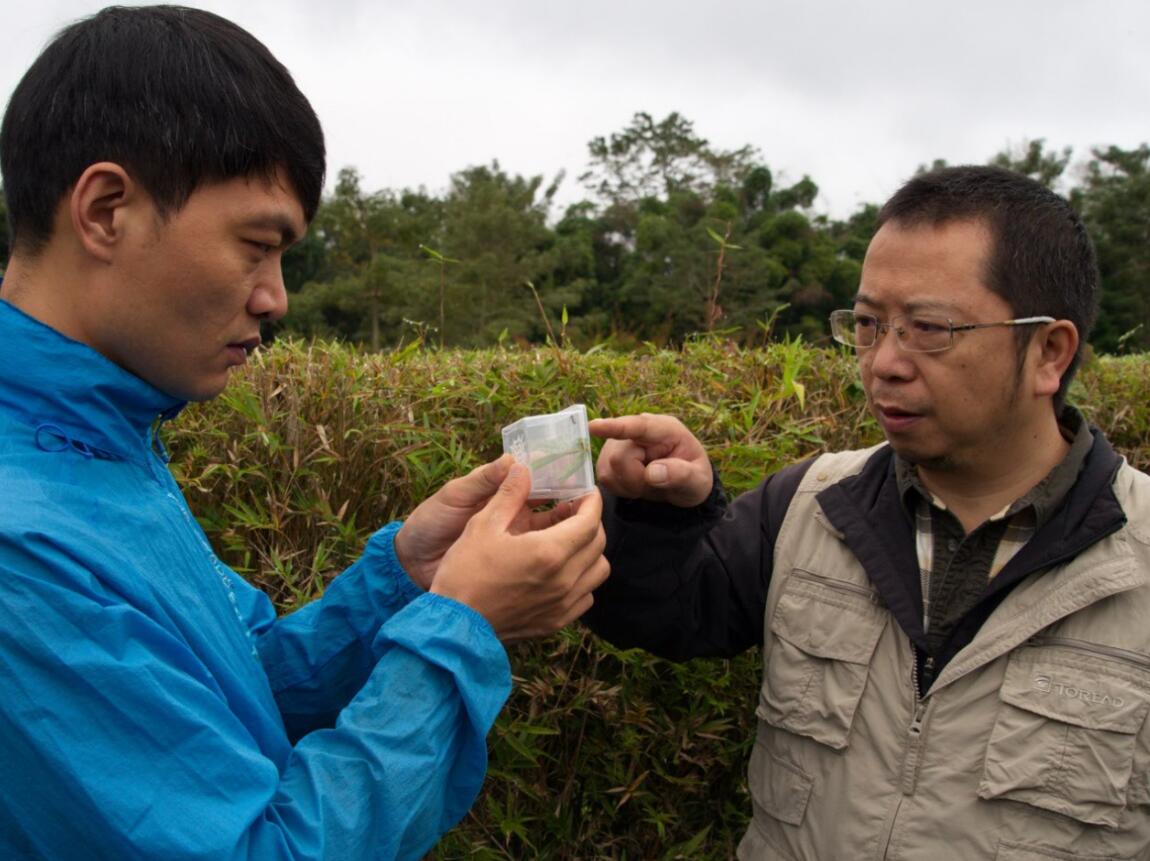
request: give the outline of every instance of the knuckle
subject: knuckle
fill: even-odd
[[[566,557],[565,552],[560,548],[554,545],[546,545],[539,552],[539,562],[540,566],[548,571],[553,571],[562,567]]]

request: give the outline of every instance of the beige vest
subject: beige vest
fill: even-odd
[[[1113,488],[1128,517],[1128,526],[1084,551],[1071,563],[1031,576],[1014,588],[970,643],[943,669],[924,698],[917,699],[913,647],[815,501],[815,494],[861,468],[873,450],[824,455],[809,469],[795,496],[778,537],[765,615],[764,673],[757,711],[758,727],[748,775],[754,804],[753,822],[738,848],[738,858],[825,861],[916,859],[920,861],[1097,861],[1150,858],[1150,477],[1123,464]]]

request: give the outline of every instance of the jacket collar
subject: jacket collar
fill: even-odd
[[[185,404],[106,359],[103,355],[43,324],[0,299],[0,412],[29,427],[41,449],[50,450],[73,448],[85,454],[139,461],[153,443],[152,427],[157,418],[165,420],[175,416]]]

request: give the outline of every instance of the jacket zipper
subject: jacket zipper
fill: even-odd
[[[1150,669],[1150,657],[1140,653],[1120,648],[1072,638],[1039,635],[1031,638],[1027,641],[1027,645],[1034,647],[1049,646],[1059,646],[1071,648],[1118,660],[1135,665],[1143,669]]]

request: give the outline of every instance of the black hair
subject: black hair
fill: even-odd
[[[878,217],[879,227],[888,222],[910,227],[924,223],[936,226],[955,221],[980,221],[989,228],[993,247],[986,263],[986,286],[1009,304],[1015,317],[1049,316],[1074,322],[1080,336],[1078,351],[1063,375],[1053,403],[1059,411],[1082,356],[1082,350],[1097,314],[1100,277],[1094,248],[1082,220],[1066,200],[1037,181],[1004,168],[987,166],[963,166],[937,169],[910,179],[882,208]],[[1021,357],[1035,330],[1019,326],[1015,334]]]
[[[323,134],[315,113],[284,66],[258,40],[237,25],[209,12],[177,6],[109,7],[62,30],[29,68],[12,94],[0,130],[0,169],[7,202],[12,246],[34,256],[51,238],[55,213],[64,196],[88,166],[103,160],[121,164],[148,193],[163,216],[178,210],[201,183],[243,177],[271,178],[282,168],[310,222],[322,193],[325,157]]]

